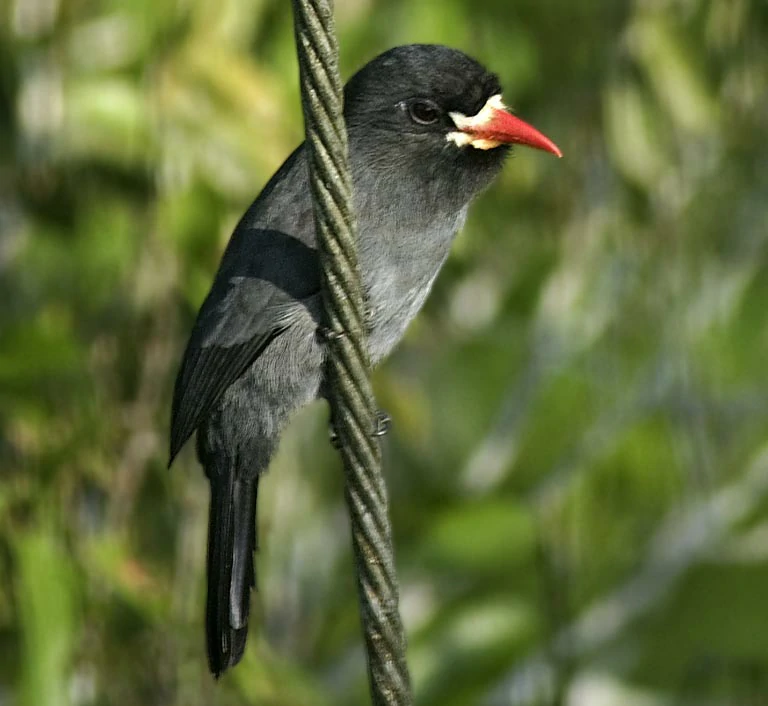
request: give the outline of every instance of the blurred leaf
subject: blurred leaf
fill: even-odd
[[[66,150],[71,158],[90,157],[129,166],[141,166],[152,148],[149,108],[140,87],[130,80],[115,78],[73,80],[66,87],[65,94],[67,134]]]
[[[516,501],[502,502],[496,499],[482,502],[467,503],[440,514],[433,519],[428,533],[423,539],[422,554],[428,564],[460,574],[494,573],[508,571],[510,567],[530,558],[534,550],[534,530],[530,513]]]
[[[633,82],[625,81],[607,86],[605,93],[605,108],[606,142],[616,164],[626,178],[643,188],[650,189],[655,185],[665,172],[669,161],[659,134],[658,116],[654,111],[647,96]]]
[[[662,15],[639,19],[630,29],[630,43],[649,75],[658,96],[676,122],[687,131],[699,135],[710,135],[716,132],[719,119],[718,105],[707,86],[703,76],[704,66],[702,61],[696,61],[686,46],[685,38],[680,31],[675,31]]]
[[[20,609],[20,617],[23,634],[23,674],[22,683],[23,703],[29,706],[63,706],[70,703],[70,673],[76,634],[73,595],[73,579],[68,555],[50,532],[38,530],[18,536],[16,551],[19,570],[15,587]]]

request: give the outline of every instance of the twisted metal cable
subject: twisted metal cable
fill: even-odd
[[[345,472],[345,493],[350,515],[352,539],[356,565],[361,619],[366,646],[370,690],[373,706],[409,706],[412,702],[410,679],[405,658],[405,637],[398,607],[398,592],[385,486],[381,470],[381,450],[374,435],[376,407],[369,379],[370,364],[366,344],[366,312],[356,252],[356,241],[346,131],[342,113],[342,88],[338,68],[338,51],[331,0],[292,0],[312,194],[322,275],[327,337],[326,387]]]

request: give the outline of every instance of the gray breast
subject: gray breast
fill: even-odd
[[[401,339],[408,325],[422,307],[449,252],[452,241],[466,218],[466,207],[459,212],[432,223],[418,232],[391,232],[372,239],[370,232],[361,238],[368,246],[360,250],[360,262],[370,313],[369,353],[374,364],[384,358]],[[371,247],[372,240],[376,246]]]

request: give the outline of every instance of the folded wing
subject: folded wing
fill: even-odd
[[[262,230],[248,232],[231,243],[211,292],[202,307],[189,340],[175,384],[171,417],[170,463],[193,433],[212,410],[229,386],[242,376],[275,338],[291,326],[294,313],[310,298],[319,292],[319,269],[316,251],[302,242],[283,233]],[[247,238],[247,248],[241,245]]]

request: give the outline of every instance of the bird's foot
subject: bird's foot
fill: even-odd
[[[323,343],[327,343],[341,339],[346,335],[344,331],[338,331],[326,326],[318,326],[316,330],[316,337]]]
[[[371,436],[378,437],[382,437],[388,433],[392,424],[392,420],[389,414],[383,410],[377,410],[374,421],[374,429]]]
[[[387,434],[391,428],[392,422],[390,415],[386,412],[382,410],[378,410],[375,415],[374,420],[374,427],[370,435],[376,438],[381,437]],[[342,445],[339,436],[331,424],[329,431],[330,444],[338,450]]]

